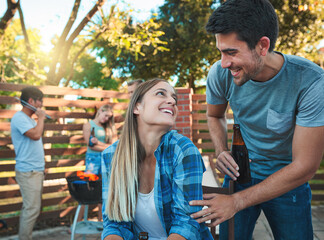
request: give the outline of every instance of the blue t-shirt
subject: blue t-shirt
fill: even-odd
[[[316,127],[324,125],[324,71],[320,67],[308,60],[300,57],[282,54],[284,58],[284,63],[281,69],[276,76],[265,82],[258,82],[251,80],[240,87],[234,84],[232,75],[228,69],[222,69],[220,61],[216,62],[208,73],[206,94],[207,96],[207,103],[215,105],[229,102],[234,114],[235,123],[240,124],[241,132],[249,152],[249,156],[252,161],[250,165],[252,177],[261,179],[265,179],[270,175],[292,162],[292,142],[295,126],[296,124],[305,127]]]
[[[12,141],[14,146],[16,157],[15,159],[16,161],[15,169],[21,172],[36,171],[44,171],[45,166],[44,155],[44,151],[43,147],[42,138],[35,141],[24,135],[24,133],[33,128],[37,125],[35,121],[31,118],[21,111],[19,111],[11,118],[11,133]]]

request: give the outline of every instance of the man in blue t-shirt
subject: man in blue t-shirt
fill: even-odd
[[[206,26],[208,32],[215,34],[217,47],[221,54],[221,60],[215,63],[210,69],[207,80],[207,113],[209,130],[214,144],[217,158],[216,166],[219,171],[226,174],[224,186],[227,186],[230,179],[236,180],[239,175],[239,169],[228,149],[225,113],[228,102],[233,110],[235,123],[240,124],[241,132],[249,152],[252,181],[246,184],[235,183],[235,194],[230,196],[213,194],[204,200],[191,202],[192,205],[205,205],[210,207],[192,215],[199,222],[212,221],[210,226],[216,226],[235,215],[235,235],[237,239],[251,239],[256,221],[262,209],[270,225],[275,239],[313,239],[311,212],[311,192],[307,181],[312,178],[319,166],[323,155],[324,143],[324,71],[317,65],[303,58],[273,51],[278,34],[278,21],[274,8],[268,0],[228,0],[213,12]],[[220,239],[227,239],[226,222],[220,225]]]
[[[44,169],[45,165],[44,156],[44,152],[42,140],[42,136],[44,127],[44,120],[46,116],[45,112],[41,110],[43,98],[43,94],[37,87],[27,87],[22,90],[20,98],[23,106],[22,110],[17,112],[11,120],[11,134],[16,156],[15,158],[16,162],[15,168],[16,176],[16,180],[19,185],[21,194],[23,199],[23,203],[20,216],[19,229],[19,240],[27,240],[32,239],[32,233],[33,227],[40,212],[42,191],[44,176]],[[36,114],[38,118],[37,122],[31,118],[34,113]],[[34,107],[36,111],[32,110]],[[24,103],[25,101],[29,106]]]

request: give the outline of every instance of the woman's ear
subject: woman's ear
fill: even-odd
[[[133,113],[136,115],[139,115],[140,107],[141,109],[140,103],[136,103],[134,107]]]

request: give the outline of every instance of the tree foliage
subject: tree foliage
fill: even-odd
[[[321,56],[317,48],[324,35],[324,27],[323,23],[324,11],[323,5],[318,0],[291,0],[287,1],[277,0],[271,0],[272,3],[276,10],[279,21],[279,35],[276,47],[277,50],[287,54],[298,55],[306,58],[318,64]]]
[[[137,57],[125,50],[121,50],[114,63],[119,70],[120,75],[126,78],[130,76],[135,79],[138,78],[148,79],[156,77],[166,78],[164,79],[176,78],[178,87],[189,83],[189,87],[194,87],[194,81],[203,78],[206,73],[206,68],[215,60],[216,50],[213,36],[206,34],[204,27],[208,18],[212,11],[211,7],[213,0],[196,0],[194,1],[166,0],[164,5],[160,7],[158,16],[153,16],[151,21],[159,25],[159,30],[165,33],[161,38],[162,41],[167,43],[165,51],[161,51],[157,52],[152,46],[147,46],[143,47],[142,55]],[[116,51],[110,46],[100,45],[104,49],[100,54],[108,56]]]
[[[33,37],[34,32],[25,29],[23,14],[19,1],[17,1],[17,8],[19,12],[20,26],[18,27],[17,23],[9,25],[4,25],[2,32],[6,42],[1,45],[0,52],[1,81],[14,82],[26,82],[39,84],[56,85],[62,83],[66,86],[70,85],[86,87],[103,87],[108,89],[115,88],[118,83],[112,74],[112,69],[108,69],[105,65],[103,61],[97,61],[96,52],[91,51],[93,44],[99,39],[105,39],[117,49],[124,49],[136,55],[141,54],[142,45],[153,45],[158,51],[162,49],[161,44],[163,44],[158,37],[162,35],[162,31],[156,31],[149,24],[143,25],[144,27],[133,26],[133,34],[124,33],[122,26],[128,23],[130,10],[120,11],[115,5],[111,5],[110,12],[106,15],[102,9],[106,0],[98,0],[88,12],[79,24],[73,29],[81,2],[81,0],[75,0],[70,16],[60,36],[56,37],[53,41],[54,47],[46,62],[41,61],[44,54],[38,50],[40,43],[40,36]],[[14,6],[8,1],[8,9],[12,10]],[[18,42],[25,43],[21,45],[17,45]],[[47,65],[36,64],[41,62]],[[110,58],[105,60],[110,63]],[[6,17],[6,13],[0,22]],[[12,0],[10,2],[16,2]]]
[[[222,0],[165,0],[157,15],[152,15],[151,19],[140,23],[135,23],[130,15],[130,9],[121,11],[118,6],[109,2],[111,7],[109,13],[104,13],[102,7],[108,1],[104,0],[97,1],[73,31],[73,27],[82,0],[75,0],[69,19],[61,35],[52,40],[54,47],[49,56],[40,50],[40,35],[36,29],[25,29],[23,13],[19,0],[7,0],[8,10],[0,20],[0,71],[1,81],[20,83],[28,83],[72,86],[79,87],[101,87],[105,89],[116,89],[121,82],[129,78],[135,79],[139,78],[146,79],[157,77],[174,80],[177,86],[188,86],[195,89],[200,84],[199,80],[205,81],[210,66],[216,61],[220,59],[220,54],[216,49],[214,36],[206,33],[205,25],[213,10],[219,5]],[[290,54],[300,55],[319,64],[324,59],[316,47],[323,38],[324,32],[323,24],[324,10],[320,0],[270,0],[274,6],[278,15],[280,27],[280,32],[275,50]],[[19,12],[20,24],[17,19],[12,20],[16,12]]]
[[[146,47],[142,52],[146,55],[140,56],[137,59],[126,51],[122,51],[118,57],[116,65],[118,65],[122,76],[130,76],[135,79],[140,78],[148,79],[154,77],[160,77],[168,79],[176,79],[176,86],[183,86],[187,85],[195,89],[198,82],[197,80],[206,80],[208,70],[213,63],[220,59],[220,55],[215,46],[215,40],[214,36],[207,34],[205,30],[205,25],[214,8],[224,1],[200,0],[166,0],[164,4],[160,8],[159,13],[155,21],[162,26],[159,29],[165,33],[161,39],[169,44],[166,47],[170,50],[156,53],[151,47]],[[276,50],[289,54],[300,55],[313,61],[319,64],[320,55],[316,48],[323,36],[323,7],[321,7],[319,1],[311,0],[270,0],[275,8],[278,15],[280,30],[279,36],[276,47]],[[105,50],[108,54],[110,52],[109,45]]]

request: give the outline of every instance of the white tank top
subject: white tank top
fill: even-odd
[[[149,238],[149,240],[165,240],[167,239],[167,235],[162,225],[157,213],[154,202],[154,187],[153,189],[150,193],[146,194],[140,193],[139,191],[137,202],[135,214],[135,229],[137,233],[137,237],[139,232],[148,232]]]

